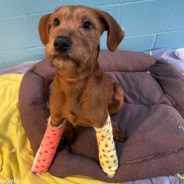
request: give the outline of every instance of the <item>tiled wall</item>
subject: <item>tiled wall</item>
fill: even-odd
[[[120,23],[126,34],[124,42],[120,45],[119,49],[139,51],[146,51],[165,47],[172,48],[184,47],[184,0],[1,0],[0,3],[0,67],[4,67],[17,64],[22,62],[39,59],[43,58],[43,46],[39,40],[37,29],[38,21],[41,15],[52,11],[57,7],[64,4],[80,4],[97,7],[108,12]],[[102,41],[102,48],[106,48],[106,39],[104,34]]]

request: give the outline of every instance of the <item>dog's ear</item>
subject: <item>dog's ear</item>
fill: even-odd
[[[96,9],[95,10],[98,16],[104,25],[105,30],[109,31],[108,32],[107,45],[109,50],[111,51],[115,51],[119,44],[122,40],[124,37],[124,33],[119,25],[113,17],[107,13],[103,11]]]
[[[38,29],[40,37],[40,39],[45,46],[48,42],[49,40],[49,19],[51,14],[46,14],[48,15],[45,15],[41,17],[39,22]]]

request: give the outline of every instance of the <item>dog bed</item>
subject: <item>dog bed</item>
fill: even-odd
[[[115,176],[110,179],[104,174],[98,163],[98,153],[94,130],[90,128],[76,127],[77,136],[70,148],[65,147],[61,150],[58,150],[57,154],[49,170],[52,175],[60,177],[64,177],[74,175],[81,175],[90,176],[103,181],[112,182],[117,182],[141,179],[166,175],[172,175],[184,171],[184,118],[184,98],[182,98],[184,91],[184,79],[182,75],[170,65],[158,61],[156,62],[153,57],[145,54],[128,52],[117,52],[113,54],[106,52],[102,52],[99,59],[102,69],[111,77],[119,81],[125,91],[125,104],[121,111],[112,117],[112,122],[117,124],[120,128],[125,130],[128,138],[125,143],[116,142],[116,148],[118,153],[119,163],[119,168]],[[27,135],[30,141],[33,150],[35,154],[39,146],[46,127],[47,118],[49,117],[49,110],[47,107],[42,95],[42,88],[45,79],[56,72],[49,64],[47,59],[37,64],[24,75],[20,88],[19,99],[19,107],[21,119]]]

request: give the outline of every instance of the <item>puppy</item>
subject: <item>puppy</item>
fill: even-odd
[[[112,80],[101,70],[98,63],[98,59],[100,44],[100,37],[104,31],[108,31],[107,44],[109,50],[114,52],[123,38],[124,34],[117,22],[107,13],[93,8],[82,6],[62,6],[53,13],[42,16],[39,23],[39,30],[40,38],[45,47],[45,55],[52,65],[57,69],[57,73],[54,77],[50,98],[50,107],[51,125],[58,126],[64,122],[68,122],[65,129],[67,136],[72,138],[72,127],[78,126],[101,128],[106,122],[108,114],[114,114],[120,110],[124,101],[124,93],[118,82]],[[125,138],[124,134],[116,127],[114,127],[114,138],[117,140],[123,141]]]

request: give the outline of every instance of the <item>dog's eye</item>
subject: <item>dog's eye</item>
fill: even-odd
[[[60,20],[57,18],[55,18],[53,22],[54,24],[54,26],[59,26],[60,24]]]
[[[89,21],[85,21],[82,26],[84,29],[90,29],[91,27],[91,23]]]

